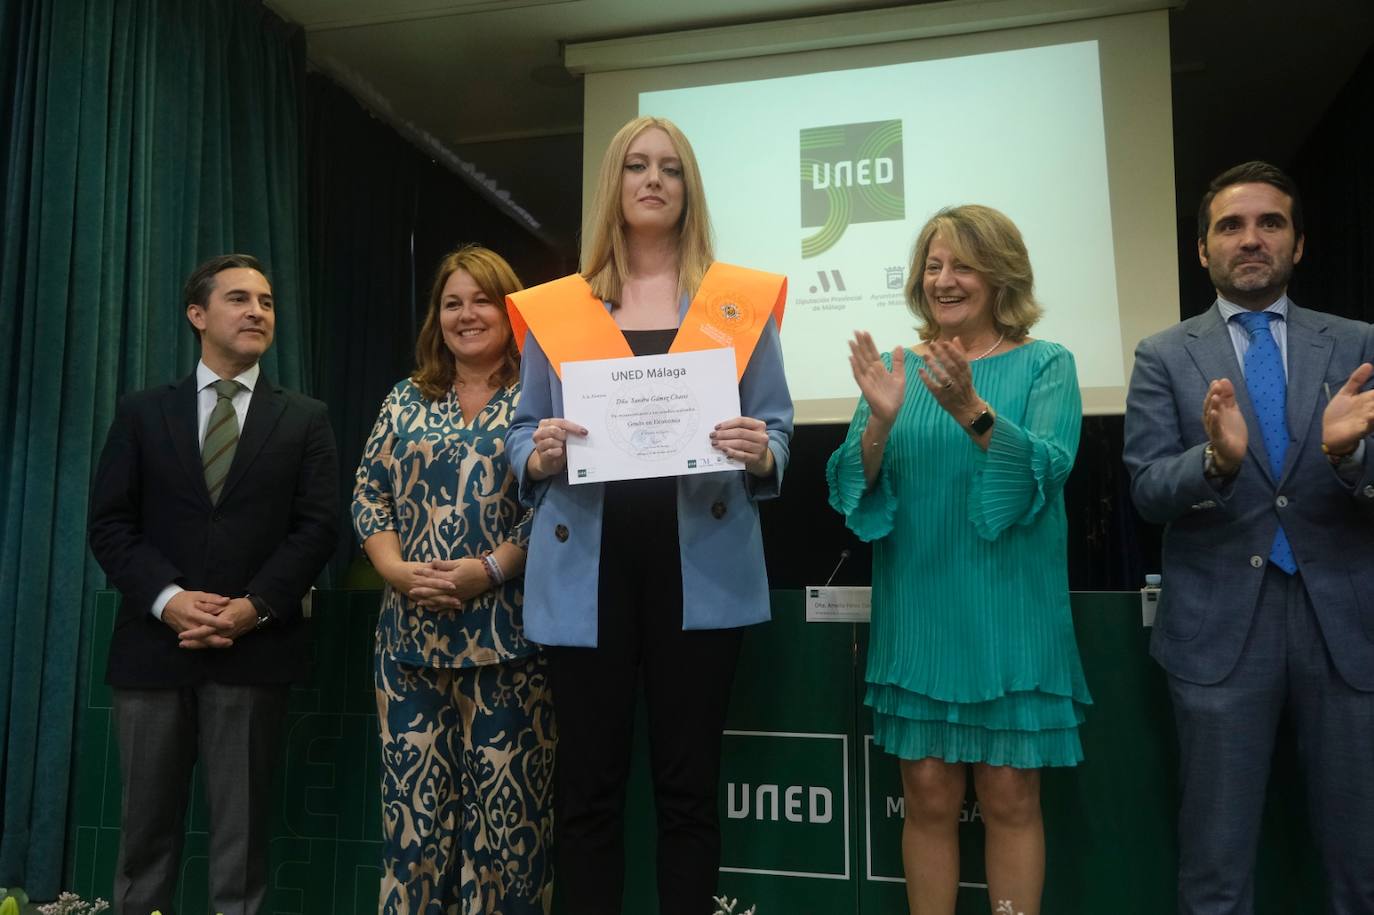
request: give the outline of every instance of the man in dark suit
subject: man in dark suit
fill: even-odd
[[[115,911],[130,915],[173,911],[193,765],[199,760],[210,811],[209,873],[214,913],[252,915],[263,908],[266,886],[266,804],[279,757],[290,683],[307,677],[308,635],[301,603],[335,546],[337,457],[325,405],[270,383],[257,364],[273,340],[275,318],[271,287],[258,261],[243,254],[210,259],[193,272],[186,285],[186,314],[201,342],[201,360],[192,376],[121,399],[93,483],[89,538],[93,553],[123,597],[109,654],[107,681],[113,686],[123,783],[123,821],[114,890]]]
[[[1365,388],[1374,370],[1374,327],[1301,308],[1286,298],[1287,284],[1304,248],[1301,202],[1292,180],[1273,166],[1251,161],[1214,179],[1198,212],[1198,254],[1218,293],[1210,310],[1143,341],[1137,349],[1126,411],[1125,454],[1135,505],[1147,520],[1165,524],[1162,595],[1150,650],[1167,672],[1181,748],[1179,911],[1191,915],[1253,912],[1253,871],[1266,784],[1281,712],[1290,714],[1306,779],[1309,813],[1329,881],[1330,913],[1374,913],[1374,491],[1374,462],[1369,436],[1374,427],[1374,393]]]

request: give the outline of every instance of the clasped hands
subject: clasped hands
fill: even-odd
[[[416,604],[431,610],[460,610],[464,603],[489,589],[491,582],[481,559],[463,558],[455,560],[435,560],[427,562],[400,562],[388,571],[387,580],[398,590]]]
[[[1364,363],[1355,369],[1341,388],[1331,398],[1322,415],[1322,441],[1330,454],[1339,456],[1353,452],[1362,439],[1374,432],[1374,390],[1364,391],[1360,390],[1374,374],[1374,365]],[[1229,476],[1239,469],[1248,446],[1248,427],[1236,400],[1234,384],[1228,379],[1222,378],[1211,382],[1204,399],[1202,420],[1213,454],[1214,468],[1220,476]]]
[[[178,633],[179,647],[194,650],[231,647],[236,640],[257,626],[258,614],[254,604],[246,597],[230,598],[210,592],[183,590],[174,595],[163,608],[161,620]]]
[[[749,417],[740,416],[718,423],[709,434],[712,445],[729,457],[743,463],[746,471],[757,477],[765,477],[773,472],[774,461],[768,442],[767,425],[761,420]],[[545,479],[566,470],[568,436],[587,436],[586,428],[566,419],[557,417],[542,419],[532,435],[534,447],[526,467],[534,479]]]

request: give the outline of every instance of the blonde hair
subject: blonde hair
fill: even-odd
[[[909,309],[922,323],[918,331],[923,342],[938,338],[940,329],[923,288],[924,268],[933,239],[938,234],[960,261],[980,274],[993,289],[992,317],[997,330],[1013,341],[1022,341],[1043,313],[1033,294],[1033,273],[1027,250],[1020,232],[1008,216],[995,209],[978,204],[941,209],[923,227],[916,240],[905,292]]]
[[[584,238],[581,272],[597,296],[614,304],[619,304],[624,283],[628,276],[628,254],[621,194],[626,154],[633,141],[646,130],[658,128],[666,133],[681,162],[684,190],[683,211],[678,224],[678,293],[694,295],[706,271],[714,260],[709,215],[697,160],[689,141],[677,126],[667,119],[654,117],[639,117],[625,124],[613,137],[602,159]]]
[[[445,397],[454,385],[456,373],[456,359],[445,343],[440,318],[443,290],[453,273],[461,269],[468,273],[491,302],[500,308],[509,332],[510,326],[505,301],[506,295],[524,289],[523,285],[509,264],[499,255],[487,248],[475,245],[465,245],[447,254],[440,262],[434,276],[425,317],[416,342],[416,367],[410,378],[428,400],[438,400]],[[520,359],[518,349],[512,333],[501,363],[488,379],[490,384],[507,388],[518,380]]]

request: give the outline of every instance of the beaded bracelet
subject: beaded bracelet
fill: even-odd
[[[492,553],[485,553],[481,558],[484,568],[493,590],[500,587],[505,582],[505,576],[498,562]]]

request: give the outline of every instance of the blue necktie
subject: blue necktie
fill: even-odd
[[[1244,358],[1245,381],[1253,407],[1260,424],[1260,430],[1274,479],[1278,480],[1282,472],[1289,443],[1289,433],[1286,420],[1286,377],[1280,352],[1270,329],[1270,319],[1283,317],[1273,312],[1242,312],[1232,317],[1249,333],[1250,344]],[[1276,533],[1269,557],[1271,562],[1290,575],[1297,571],[1294,554],[1281,524]]]

